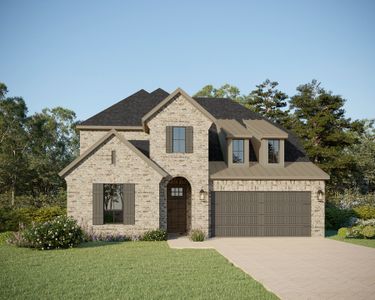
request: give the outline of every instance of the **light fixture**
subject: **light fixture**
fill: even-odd
[[[320,202],[324,202],[323,198],[324,194],[325,193],[321,190],[318,190],[317,194],[318,196],[318,201]]]
[[[205,198],[205,192],[202,188],[199,193],[200,193],[200,200],[204,200]]]

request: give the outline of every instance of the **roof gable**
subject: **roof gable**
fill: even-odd
[[[196,108],[205,116],[210,120],[215,123],[216,121],[215,117],[214,117],[197,102],[184,91],[180,88],[178,88],[166,98],[157,105],[142,117],[142,123],[145,129],[148,121],[152,118],[162,109],[166,106],[170,104],[173,100],[177,98],[177,96],[181,95],[188,101]]]
[[[66,167],[61,171],[59,172],[59,176],[64,177],[79,165],[83,160],[91,155],[95,151],[99,148],[108,140],[114,136],[116,136],[120,141],[137,155],[148,165],[164,177],[168,175],[168,174],[154,162],[151,160],[136,147],[122,136],[116,130],[112,129],[105,135],[78,157],[74,160]]]

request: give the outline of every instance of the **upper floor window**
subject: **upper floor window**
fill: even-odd
[[[178,153],[185,153],[186,151],[185,143],[186,139],[186,135],[185,134],[186,128],[184,127],[173,127],[172,142],[173,152]]]
[[[232,159],[233,163],[244,163],[244,140],[240,139],[233,139],[232,142]]]
[[[103,191],[104,195],[103,200],[103,210],[104,208],[103,218],[104,224],[109,223],[123,223],[123,203],[124,197],[122,188],[122,184],[103,184]]]
[[[280,156],[280,140],[268,140],[268,163],[279,163],[280,161],[279,154]]]

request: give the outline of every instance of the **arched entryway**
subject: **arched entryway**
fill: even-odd
[[[190,228],[191,218],[191,187],[189,182],[185,178],[181,177],[175,177],[168,182],[167,189],[167,233],[176,233],[183,234],[187,232]]]

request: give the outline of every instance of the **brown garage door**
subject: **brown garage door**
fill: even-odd
[[[212,235],[215,236],[311,236],[311,192],[211,192],[211,215]]]

